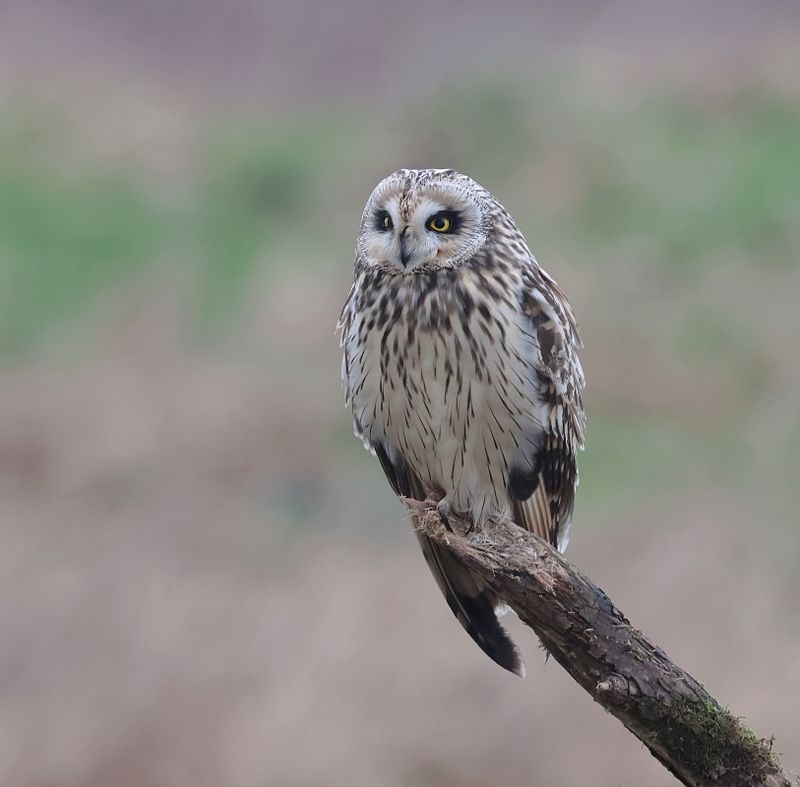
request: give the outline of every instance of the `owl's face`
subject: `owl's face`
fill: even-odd
[[[491,226],[490,195],[471,179],[452,170],[399,170],[380,182],[368,200],[363,215],[357,249],[361,265],[381,268],[390,273],[404,275],[454,267],[471,258],[485,243]]]

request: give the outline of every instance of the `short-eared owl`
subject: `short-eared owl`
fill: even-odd
[[[474,529],[490,518],[509,518],[565,550],[577,480],[576,451],[582,445],[585,423],[582,402],[583,374],[577,352],[580,342],[576,322],[566,298],[553,279],[539,266],[512,217],[488,191],[466,176],[451,170],[399,170],[378,184],[364,208],[356,249],[354,282],[340,317],[346,397],[353,410],[355,433],[378,458],[395,494],[422,500],[432,491],[443,497],[439,509],[446,524],[448,512],[464,515]],[[497,598],[447,550],[419,534],[423,554],[452,611],[477,644],[498,664],[520,675],[525,673],[516,648],[496,618]]]

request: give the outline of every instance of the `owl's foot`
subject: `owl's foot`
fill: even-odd
[[[437,505],[437,511],[443,525],[448,532],[453,533],[453,528],[450,521],[451,507],[449,500],[445,497]],[[470,515],[467,526],[463,531],[463,535],[469,536],[475,530],[476,524],[475,520]]]
[[[449,501],[444,497],[437,505],[437,511],[443,525],[448,532],[453,533],[453,531],[449,521],[450,507]]]

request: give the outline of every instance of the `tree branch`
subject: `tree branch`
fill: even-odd
[[[726,787],[792,787],[773,750],[771,740],[758,737],[712,697],[699,682],[673,663],[666,654],[629,623],[604,592],[543,540],[514,525],[492,526],[470,536],[463,536],[466,524],[452,515],[454,534],[444,529],[432,499],[424,502],[405,500],[415,527],[451,551],[490,586],[538,636],[549,653],[600,705],[619,719],[681,783],[695,787],[720,784]]]

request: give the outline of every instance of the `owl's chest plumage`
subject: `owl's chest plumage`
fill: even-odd
[[[370,448],[380,444],[389,454],[400,453],[428,490],[445,494],[454,510],[469,515],[478,523],[488,516],[509,514],[509,474],[511,467],[533,463],[541,438],[544,413],[534,361],[537,347],[519,306],[519,281],[512,272],[462,269],[408,277],[365,277],[357,282],[350,322],[345,336],[345,375],[357,433]]]

